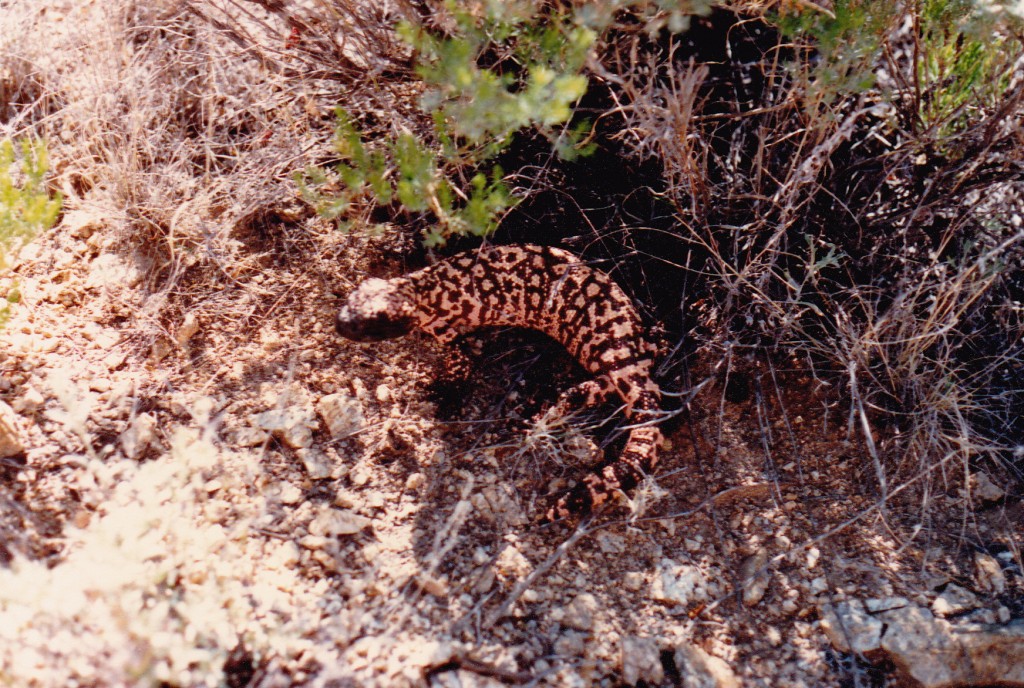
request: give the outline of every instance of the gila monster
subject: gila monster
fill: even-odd
[[[548,520],[563,519],[574,513],[584,513],[607,502],[616,492],[632,490],[655,466],[662,434],[653,423],[659,416],[661,391],[652,378],[656,348],[645,337],[641,320],[629,298],[609,276],[584,264],[573,254],[557,248],[526,245],[490,247],[461,254],[418,271],[389,280],[370,278],[360,284],[337,314],[335,327],[340,335],[356,341],[374,341],[401,336],[415,329],[423,330],[445,345],[473,329],[486,326],[517,326],[539,330],[562,344],[594,378],[575,388],[573,396],[586,405],[595,405],[617,395],[625,402],[626,416],[634,424],[620,458],[582,480],[545,515]]]

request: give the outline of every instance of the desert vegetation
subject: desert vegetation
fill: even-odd
[[[923,609],[922,637],[955,636],[965,624],[1010,627],[1024,615],[1021,544],[1024,386],[1024,22],[1019,4],[960,0],[714,3],[655,0],[422,2],[175,0],[148,3],[0,2],[0,398],[0,684],[13,685],[593,685],[879,686],[895,675],[910,685],[932,685],[906,653],[839,633],[845,614]],[[361,346],[335,338],[330,320],[340,298],[367,276],[393,276],[485,242],[560,245],[611,275],[633,298],[663,350],[658,379],[671,403],[664,425],[670,444],[657,474],[635,495],[583,522],[540,527],[533,519],[597,461],[621,448],[621,415],[611,408],[565,420],[544,412],[582,374],[554,344],[524,331],[481,334],[478,384],[459,397],[439,398],[429,384],[442,353],[414,338]],[[1024,681],[1017,636],[998,671],[977,668],[960,682]]]

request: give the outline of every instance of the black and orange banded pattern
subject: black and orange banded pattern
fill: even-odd
[[[456,337],[483,326],[517,326],[539,330],[561,343],[595,378],[581,385],[583,405],[597,404],[618,395],[625,403],[627,417],[634,425],[619,459],[585,478],[546,514],[551,520],[589,511],[604,504],[618,492],[629,492],[655,467],[662,434],[653,423],[660,415],[660,389],[652,378],[656,348],[646,339],[643,325],[629,297],[605,274],[589,267],[572,254],[557,248],[526,245],[488,247],[461,254],[421,270],[391,280],[367,279],[352,293],[335,318],[339,334],[358,341],[371,341],[400,336],[416,328],[427,332],[443,343],[451,343]]]

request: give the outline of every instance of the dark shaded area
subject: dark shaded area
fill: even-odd
[[[251,685],[257,672],[253,656],[241,643],[229,653],[224,665],[224,679],[228,688],[244,688]]]

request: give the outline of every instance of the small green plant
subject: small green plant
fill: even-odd
[[[417,25],[406,23],[399,26],[399,33],[417,52],[419,64],[416,72],[430,88],[422,101],[423,109],[434,113],[439,137],[445,144],[445,157],[472,160],[488,160],[502,150],[515,132],[526,127],[535,127],[553,142],[566,134],[560,127],[572,117],[572,106],[587,90],[587,78],[580,73],[597,36],[592,30],[575,24],[568,18],[556,16],[540,26],[527,2],[525,7],[491,1],[480,18],[450,2],[449,8],[460,30],[455,37],[439,37]],[[479,66],[489,52],[495,52],[498,63],[488,68]]]
[[[943,0],[929,0],[923,3],[920,15],[920,39],[917,53],[918,97],[918,117],[924,129],[935,128],[935,139],[942,140],[966,130],[977,117],[979,110],[994,107],[1009,89],[1017,53],[1011,36],[997,31],[992,16],[971,2]]]
[[[341,158],[333,173],[319,168],[311,168],[295,177],[302,195],[323,217],[340,220],[343,229],[350,225],[344,218],[352,205],[360,200],[385,205],[396,199],[409,213],[430,213],[438,222],[425,232],[424,243],[428,246],[442,245],[451,234],[483,236],[493,232],[502,212],[514,205],[515,200],[503,181],[500,167],[492,166],[490,178],[481,171],[472,176],[466,189],[456,191],[447,171],[441,167],[439,155],[413,134],[401,133],[382,150],[369,152],[347,112],[338,109],[335,148]],[[327,188],[340,181],[340,189],[327,192]]]
[[[0,141],[0,269],[6,268],[8,255],[15,252],[37,234],[53,225],[62,207],[62,196],[58,193],[51,197],[45,187],[44,180],[48,167],[48,153],[44,142],[24,140],[20,144],[20,174],[12,173],[16,158],[14,143],[8,139]]]

